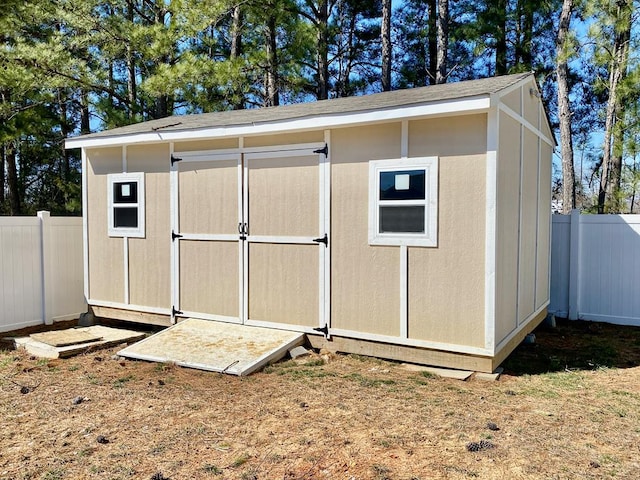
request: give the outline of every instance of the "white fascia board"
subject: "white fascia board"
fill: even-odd
[[[492,99],[487,95],[461,99],[427,103],[373,111],[330,115],[322,115],[279,121],[261,123],[165,132],[150,132],[110,137],[86,138],[70,138],[65,141],[65,149],[88,147],[103,147],[128,144],[155,143],[171,141],[190,140],[245,136],[308,130],[316,130],[370,123],[375,123],[422,117],[467,113],[475,113],[488,110]]]

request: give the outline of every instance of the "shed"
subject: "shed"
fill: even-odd
[[[67,148],[82,148],[85,297],[95,315],[167,326],[185,317],[304,332],[313,346],[417,363],[492,372],[545,316],[549,298],[551,159],[555,142],[533,74],[520,74],[278,107],[169,117],[68,139]]]

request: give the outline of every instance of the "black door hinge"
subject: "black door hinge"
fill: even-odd
[[[325,155],[325,157],[328,156],[328,146],[325,142],[325,146],[323,148],[316,150],[313,151],[313,153],[317,153],[319,154],[321,153]]]
[[[175,233],[172,229],[171,235],[172,239],[172,241],[175,241],[176,238],[181,238],[184,236],[180,234]]]
[[[326,324],[322,327],[317,327],[312,329],[315,331],[317,331],[324,334],[325,337],[327,337],[329,332],[329,328],[327,324]]]
[[[327,246],[328,248],[328,235],[325,233],[323,237],[313,239],[314,242],[320,243],[324,243],[326,248]]]
[[[176,309],[175,306],[172,306],[172,316],[175,317],[177,315],[181,315],[184,313],[181,311]]]
[[[174,164],[174,163],[182,161],[182,158],[175,157],[172,153],[171,156],[171,166],[175,165]]]

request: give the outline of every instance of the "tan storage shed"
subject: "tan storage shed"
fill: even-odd
[[[551,158],[555,143],[533,74],[522,74],[273,108],[170,117],[69,139],[66,148],[82,148],[85,251],[85,297],[98,316],[166,325],[187,317],[305,332],[314,346],[427,364],[491,372],[546,315],[549,293]]]

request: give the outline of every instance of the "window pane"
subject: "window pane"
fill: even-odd
[[[114,228],[138,228],[138,207],[119,207],[114,209]]]
[[[114,190],[113,195],[114,203],[137,203],[138,199],[137,190],[137,182],[120,182],[112,184]]]
[[[424,233],[425,213],[425,206],[381,206],[379,212],[379,233]]]
[[[402,171],[380,172],[380,200],[408,200],[425,199],[425,170],[412,170],[410,171]]]

